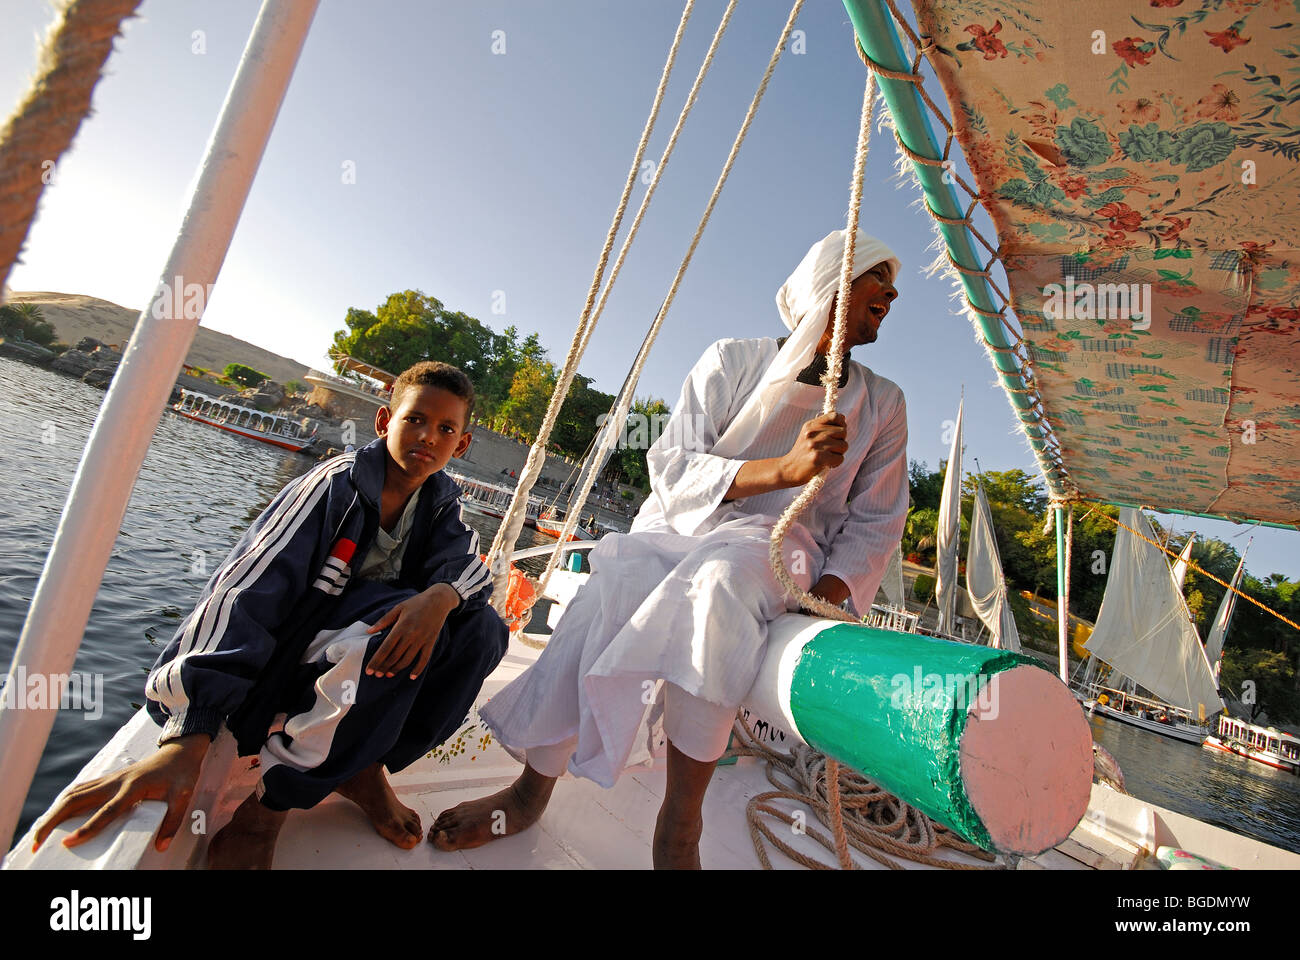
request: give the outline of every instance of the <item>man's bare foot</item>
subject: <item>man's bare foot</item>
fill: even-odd
[[[377,763],[362,771],[336,789],[337,793],[355,803],[366,815],[378,833],[388,841],[403,849],[412,849],[420,843],[423,833],[421,821],[418,812],[400,803],[388,782],[381,764]]]
[[[545,777],[526,765],[518,779],[508,787],[488,797],[463,803],[441,813],[429,831],[429,841],[437,848],[446,851],[478,847],[500,837],[513,835],[526,829],[537,821],[545,809],[557,778]]]
[[[210,869],[271,869],[277,837],[287,815],[287,811],[274,811],[262,805],[255,794],[251,795],[238,807],[231,821],[213,836],[208,848],[208,865]]]
[[[701,870],[699,843],[703,830],[702,817],[698,809],[692,814],[683,814],[670,811],[666,802],[658,814],[652,845],[652,861],[655,870]]]

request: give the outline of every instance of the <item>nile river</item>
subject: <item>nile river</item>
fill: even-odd
[[[239,535],[284,484],[310,467],[314,460],[167,414],[161,420],[138,480],[94,606],[74,671],[103,677],[103,700],[93,712],[61,710],[24,807],[20,834],[143,702],[143,683],[149,667]],[[77,464],[104,393],[67,377],[0,357],[0,559],[0,665],[8,666]],[[1300,778],[1236,757],[1220,754],[1096,718],[1092,722],[1094,737],[1120,761],[1130,793],[1161,806],[1300,853]],[[495,529],[479,526],[485,545]],[[535,541],[527,530],[520,547]]]

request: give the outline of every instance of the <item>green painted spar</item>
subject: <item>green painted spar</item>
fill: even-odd
[[[1056,441],[1023,392],[1025,375],[1008,349],[1011,345],[1001,324],[994,318],[978,314],[978,322],[987,341],[1000,349],[993,354],[993,364],[1021,421],[1055,498],[1064,495],[1063,474],[1055,453]],[[905,145],[916,154],[939,161],[942,153],[926,114],[927,108],[912,83],[877,75],[877,81],[889,107],[898,135]],[[872,60],[893,71],[911,71],[891,15],[880,0],[843,0],[861,45]],[[929,207],[940,215],[954,220],[965,215],[952,185],[943,181],[943,168],[913,162]],[[982,270],[969,229],[965,225],[936,222],[954,262],[967,269]],[[960,279],[969,300],[982,311],[998,311],[985,277],[961,272]]]
[[[979,708],[979,695],[994,675],[1021,665],[1043,666],[1030,657],[1001,650],[851,624],[837,624],[816,634],[802,649],[790,685],[790,708],[800,736],[814,748],[850,766],[985,850],[994,849],[989,833],[967,796],[959,767],[960,743],[972,707]]]

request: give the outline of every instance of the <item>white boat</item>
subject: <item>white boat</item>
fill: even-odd
[[[15,669],[72,659],[99,583],[117,525],[104,526],[105,511],[120,517],[156,421],[156,389],[170,383],[189,339],[148,335],[161,327],[146,310],[92,434],[16,657]],[[646,866],[658,802],[665,795],[662,771],[626,776],[610,791],[565,777],[538,825],[475,851],[441,854],[425,844],[404,853],[372,834],[351,804],[333,799],[291,815],[279,843],[275,867],[475,867]],[[267,4],[275,15],[261,18],[210,152],[216,159],[197,182],[181,241],[165,271],[214,280],[220,257],[188,268],[193,249],[223,255],[316,4]],[[1068,835],[1050,850],[1019,859],[1003,854],[994,866],[1135,867],[1161,846],[1180,845],[1233,867],[1300,868],[1300,857],[1094,785],[1078,794],[1059,782],[1037,783],[1034,800],[1053,830],[1066,822]],[[246,795],[258,772],[248,760],[236,760],[227,735],[209,752],[189,813],[203,812],[203,829],[183,830],[164,855],[150,843],[164,812],[158,802],[143,802],[92,841],[73,850],[58,843],[73,823],[62,825],[37,854],[30,851],[31,832],[5,857],[5,868],[201,866],[207,841]],[[437,811],[516,777],[519,766],[484,735],[474,716],[456,737],[394,780],[399,797],[419,810],[427,823]],[[768,790],[760,762],[749,757],[719,771],[703,804],[706,828],[700,851],[707,866],[757,866],[748,826],[737,809]],[[44,717],[0,711],[0,744],[15,771],[5,792],[5,825],[12,823],[49,730]],[[754,715],[770,730],[791,702],[780,702],[781,689],[789,693],[786,650],[799,648],[801,632],[826,623],[790,614],[775,621],[770,630],[776,644],[755,687]],[[77,782],[120,767],[152,749],[157,734],[151,720],[140,712],[80,771]],[[514,643],[482,691],[481,702],[537,656],[533,648]],[[990,725],[1016,720],[1015,731],[1025,733],[1021,759],[1046,762],[1037,715],[988,718]],[[559,570],[550,588],[554,618],[581,584],[581,575]],[[1046,671],[1024,664],[1019,675],[1043,691],[1070,698]],[[1010,802],[1029,797],[1018,769],[987,796],[1004,792]],[[857,30],[864,51],[883,59],[879,31]],[[988,865],[964,850],[938,849],[936,860]],[[891,760],[905,765],[925,752],[894,744]],[[865,866],[916,866],[883,853],[884,863],[853,854]],[[792,831],[787,840],[817,852],[809,832]],[[783,739],[798,746],[799,731],[777,721]],[[216,210],[230,221],[214,223],[205,213]],[[889,60],[891,72],[905,69],[898,56]],[[785,48],[793,16],[775,49]],[[980,767],[977,753],[961,775]],[[1069,718],[1080,720],[1073,702],[1067,703]],[[1010,350],[997,332],[995,349]]]
[[[1135,508],[1122,509],[1103,602],[1094,629],[1083,645],[1090,652],[1085,673],[1075,692],[1096,714],[1175,739],[1200,744],[1209,734],[1203,719],[1224,709],[1212,671],[1181,592],[1179,570],[1170,568],[1162,551],[1147,541],[1155,539],[1146,518]],[[1111,667],[1111,679],[1105,683],[1098,677],[1100,663]],[[1138,695],[1137,687],[1145,688],[1151,696]],[[1125,528],[1136,530],[1145,540]]]
[[[238,435],[297,452],[305,450],[315,442],[316,431],[306,432],[300,421],[291,418],[218,399],[196,391],[182,389],[181,398],[169,407],[174,412],[189,419]]]
[[[486,482],[447,470],[446,474],[455,481],[462,491],[461,503],[466,510],[497,519],[503,518],[514,494],[514,488],[502,484]],[[534,526],[545,502],[537,497],[530,496],[526,514],[526,524]]]
[[[1224,713],[1219,719],[1215,734],[1208,736],[1203,743],[1204,747],[1238,755],[1265,765],[1294,774],[1300,774],[1300,738],[1280,731],[1273,727],[1259,726]]]
[[[537,825],[477,849],[445,853],[424,842],[412,851],[400,850],[378,836],[353,804],[334,795],[311,810],[292,810],[279,837],[273,869],[643,869],[649,866],[655,818],[665,790],[665,771],[657,765],[626,773],[610,791],[566,774],[558,783],[548,808]],[[1232,867],[1300,869],[1299,856],[1093,784],[1084,814],[1065,839],[1035,856],[981,855],[945,845],[930,851],[938,862],[966,868],[1039,869],[1129,869],[1153,865],[1159,846],[1186,848]],[[195,823],[194,811],[204,811],[203,830],[181,830],[166,852],[158,853],[151,842],[166,809],[161,802],[144,802],[88,843],[69,849],[59,842],[78,821],[59,826],[37,853],[31,853],[32,831],[20,839],[4,861],[4,869],[193,869],[205,866],[208,839],[225,824],[258,780],[255,758],[236,758],[232,737],[224,729],[208,755],[185,823]],[[475,712],[448,742],[391,779],[400,801],[416,810],[426,828],[442,810],[513,782],[521,767],[482,728]],[[701,860],[707,869],[754,869],[760,866],[749,818],[759,804],[789,813],[800,808],[790,800],[760,798],[773,790],[763,759],[744,755],[733,763],[720,763],[705,799]],[[141,709],[73,779],[78,782],[106,774],[153,750],[158,726]],[[482,704],[534,662],[547,636],[536,633],[512,640],[504,660],[486,682],[476,703]],[[785,724],[769,722],[782,708],[764,703],[748,713],[751,726],[764,745],[783,752],[801,741]],[[551,578],[549,623],[554,624],[587,575],[560,570]],[[810,821],[808,831],[790,831],[777,821],[782,841],[798,854],[825,862],[834,860],[812,835],[819,824]],[[932,869],[906,857],[879,851],[877,860],[854,849],[853,864],[868,869]],[[814,618],[788,614],[772,624],[778,645],[817,625]],[[767,843],[765,853],[776,869],[803,869],[803,865]],[[550,551],[542,547],[517,551],[515,561]],[[779,661],[764,669],[770,680]],[[593,544],[570,544],[579,551]]]

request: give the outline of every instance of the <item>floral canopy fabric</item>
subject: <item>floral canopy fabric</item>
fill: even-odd
[[[1046,411],[1074,485],[1085,498],[1284,523],[1300,523],[1300,0],[1021,0],[914,0],[919,26],[937,44],[930,57],[951,107],[952,124],[995,224],[1017,314]]]

